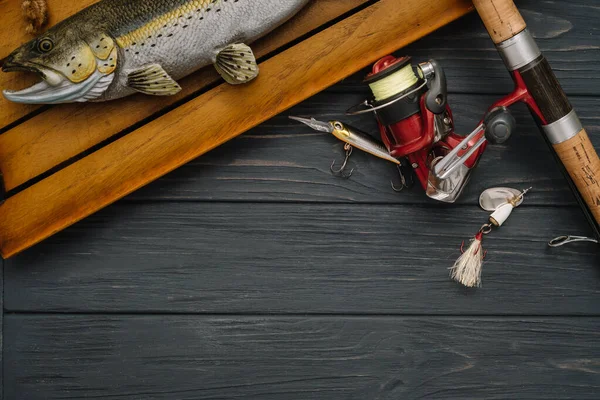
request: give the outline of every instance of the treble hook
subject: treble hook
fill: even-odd
[[[406,179],[403,172],[402,171],[402,166],[400,165],[396,165],[400,178],[400,182],[401,184],[399,188],[397,187],[392,179],[391,183],[392,190],[398,193],[402,192],[406,187],[407,189],[407,184]]]
[[[338,170],[334,168],[336,162],[335,158],[331,165],[330,170],[335,176],[339,176],[345,179],[347,179],[351,177],[354,171],[354,167],[348,174],[344,174],[345,169],[346,170],[349,159],[353,152],[353,148],[350,144],[346,143],[344,146],[345,153],[345,157],[344,161],[342,165]]]
[[[405,189],[411,189],[414,184],[413,176],[411,170],[409,173],[410,179],[411,177],[410,183],[407,179],[404,170],[407,166],[406,165],[406,161],[403,161],[402,164],[396,165],[400,178],[400,185],[399,189],[396,185],[392,179],[391,186],[394,191],[398,193],[402,192]]]

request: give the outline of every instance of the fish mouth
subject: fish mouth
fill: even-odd
[[[22,64],[18,64],[10,61],[5,61],[2,65],[2,71],[5,72],[31,72],[40,74],[40,70],[36,67]]]
[[[108,87],[112,81],[114,77],[113,75],[104,75],[97,70],[85,80],[78,83],[73,83],[57,72],[45,67],[32,63],[18,63],[11,60],[6,60],[2,67],[2,72],[15,72],[20,71],[33,72],[40,76],[41,81],[28,88],[16,91],[8,90],[4,90],[2,93],[6,99],[12,102],[24,104],[58,104],[74,102],[81,102],[93,100],[100,96]]]

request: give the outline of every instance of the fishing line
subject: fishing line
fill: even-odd
[[[408,89],[418,83],[418,79],[410,63],[393,74],[378,80],[368,84],[377,102],[388,99]]]

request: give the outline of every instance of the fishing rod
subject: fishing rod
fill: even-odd
[[[473,0],[474,5],[514,80],[518,89],[524,92],[524,99],[543,133],[544,138],[570,186],[596,237],[588,240],[597,243],[600,237],[600,160],[577,114],[566,95],[547,60],[541,52],[513,0]],[[587,238],[566,236],[553,240],[549,245],[556,247],[575,241],[580,241]]]
[[[342,174],[354,146],[375,156],[384,145],[392,159],[404,160],[401,164],[410,168],[399,168],[402,181],[409,181],[407,174],[414,174],[429,197],[442,202],[453,203],[459,198],[484,153],[488,143],[499,144],[507,142],[516,128],[516,122],[508,107],[521,102],[527,105],[543,133],[544,138],[590,225],[595,238],[586,238],[579,236],[564,236],[550,241],[550,246],[557,247],[571,242],[584,241],[598,242],[600,238],[600,160],[585,130],[545,57],[541,52],[512,0],[475,0],[474,3],[515,83],[514,91],[493,104],[472,133],[463,136],[454,132],[454,121],[447,97],[447,82],[442,66],[434,60],[413,66],[410,57],[398,58],[387,56],[377,62],[364,81],[372,93],[371,98],[348,110],[349,115],[373,114],[378,122],[381,142],[355,129],[350,129],[355,137],[364,138],[362,146],[357,146],[347,137],[336,133],[335,125],[340,123],[336,121],[331,122],[327,131],[346,143],[346,157],[341,170],[332,171],[346,179],[350,174]],[[317,130],[319,121],[302,121]]]

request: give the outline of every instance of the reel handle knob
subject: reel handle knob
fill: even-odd
[[[508,141],[516,127],[516,120],[510,111],[505,107],[498,107],[488,113],[484,119],[485,129],[485,136],[488,141],[493,144],[502,144]]]

